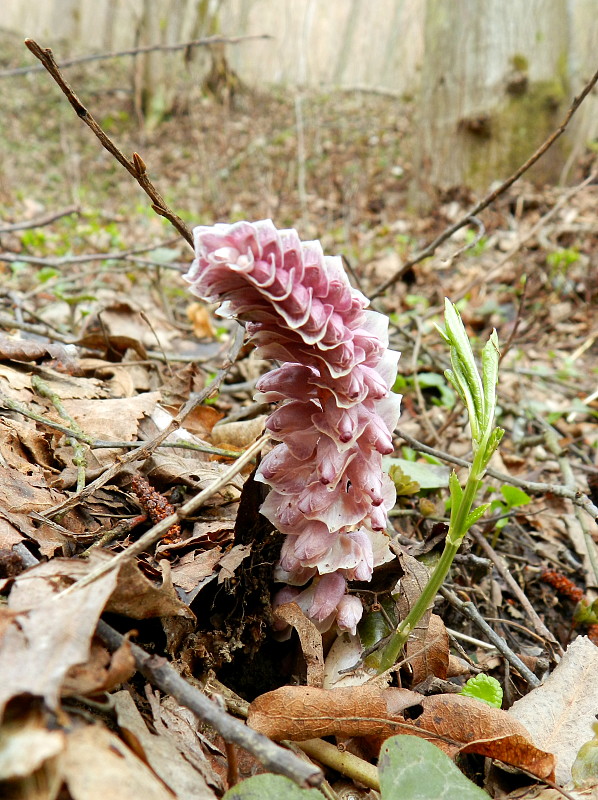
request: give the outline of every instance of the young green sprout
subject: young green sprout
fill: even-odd
[[[446,379],[452,384],[468,411],[472,443],[473,461],[464,487],[462,487],[455,472],[451,474],[449,481],[451,504],[449,527],[443,552],[422,593],[407,616],[399,624],[382,652],[380,673],[394,665],[411,632],[432,604],[437,593],[444,581],[466,533],[486,513],[489,503],[472,509],[480,484],[492,455],[497,448],[504,433],[501,428],[494,427],[499,358],[497,333],[493,331],[482,352],[482,365],[481,376],[476,364],[468,337],[456,307],[446,298],[445,303],[445,330],[438,329],[450,348],[451,368],[445,372]]]

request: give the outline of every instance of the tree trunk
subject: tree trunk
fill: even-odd
[[[504,179],[528,158],[558,124],[568,104],[568,20],[566,0],[431,0],[427,0],[427,9],[418,137],[416,202],[421,201],[427,185],[444,189],[463,184],[484,193],[493,181]],[[564,163],[563,141],[559,141],[539,162],[531,177],[540,181],[557,179]]]

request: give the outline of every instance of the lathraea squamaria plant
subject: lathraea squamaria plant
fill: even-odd
[[[382,457],[393,452],[392,435],[400,414],[400,396],[390,391],[396,377],[399,353],[388,349],[388,318],[367,308],[368,299],[350,285],[340,257],[325,256],[318,241],[301,242],[295,230],[277,230],[270,220],[195,227],[194,234],[196,257],[186,277],[192,292],[208,302],[220,302],[219,315],[242,321],[261,358],[278,362],[278,366],[258,380],[256,399],[279,404],[265,424],[277,443],[262,460],[255,477],[271,488],[260,512],[286,537],[274,577],[287,585],[278,594],[274,604],[294,600],[322,630],[336,622],[339,628],[354,633],[362,613],[361,599],[347,593],[347,581],[370,581],[374,567],[392,558],[386,532],[387,512],[395,503],[395,486],[382,469]]]

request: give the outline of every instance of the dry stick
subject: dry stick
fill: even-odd
[[[0,261],[13,262],[17,261],[54,267],[79,264],[100,260],[104,261],[121,260],[126,260],[133,256],[173,245],[180,241],[179,236],[155,244],[133,249],[106,253],[95,253],[53,258],[39,257],[21,253],[0,253]],[[158,262],[161,267],[170,268],[170,264]],[[182,269],[177,266],[178,271]],[[0,233],[4,232],[0,228]]]
[[[138,540],[109,560],[101,564],[79,580],[72,584],[60,593],[61,597],[70,594],[89,584],[118,567],[125,561],[143,553],[154,544],[175,524],[181,519],[191,515],[198,509],[211,497],[230,482],[254,457],[263,447],[268,440],[270,434],[265,434],[257,440],[218,478],[207,487],[180,507],[176,511],[153,526]]]
[[[480,201],[459,220],[448,228],[428,245],[409,260],[384,283],[376,288],[370,299],[374,299],[395,283],[413,266],[433,254],[439,245],[449,238],[458,230],[463,227],[474,217],[493,202],[539,160],[552,145],[564,132],[572,117],[586,97],[598,81],[598,70],[586,85],[582,91],[573,101],[562,123],[533,154],[530,158],[507,179]]]
[[[251,729],[222,710],[199,690],[191,685],[171,667],[163,657],[149,655],[141,648],[129,642],[137,668],[150,683],[174,698],[183,706],[194,712],[198,718],[212,726],[227,741],[237,744],[254,755],[268,770],[287,776],[299,785],[305,787],[319,786],[323,779],[322,771],[313,764],[306,762],[274,743],[265,736]],[[123,636],[102,620],[99,620],[96,632],[112,651],[116,650],[126,641]]]
[[[57,220],[75,213],[79,213],[79,207],[73,205],[61,211],[48,214],[26,221],[0,226],[0,234],[9,233],[29,229],[46,226]]]
[[[571,500],[574,504],[585,510],[594,520],[598,522],[598,508],[587,495],[578,490],[562,485],[528,481],[487,468],[486,474],[498,480],[523,489],[534,494],[551,494]],[[420,442],[402,430],[397,430],[397,435],[401,438],[411,447],[419,452],[431,455],[444,461],[466,468],[471,467],[471,463],[465,460],[428,446]]]
[[[243,343],[244,329],[239,325],[235,340],[227,358],[227,362],[216,375],[213,381],[198,394],[191,397],[177,415],[159,435],[139,448],[117,458],[116,462],[81,492],[58,505],[44,512],[43,517],[54,516],[59,513],[63,513],[78,504],[118,474],[126,464],[147,459],[156,448],[173,432],[179,428],[185,418],[192,410],[215,392],[234,362]]]
[[[469,618],[479,629],[483,631],[488,638],[505,658],[521,675],[534,689],[542,683],[521,660],[508,646],[503,638],[492,629],[477,610],[473,603],[469,602],[462,602],[455,593],[445,587],[441,587],[440,592],[450,603],[465,616]]]
[[[494,279],[501,271],[504,265],[522,248],[525,243],[541,229],[552,216],[573,197],[596,179],[598,172],[593,171],[579,184],[563,194],[550,210],[537,221],[517,242],[510,250],[506,252],[493,268],[482,276],[474,280],[452,298],[453,302],[457,302],[465,297],[476,287],[481,284],[486,284]],[[426,311],[425,319],[438,313],[442,306]]]
[[[25,43],[29,50],[36,56],[58,85],[77,114],[94,133],[101,143],[135,179],[152,201],[152,207],[156,213],[168,219],[171,223],[189,244],[193,248],[193,235],[182,219],[169,208],[164,199],[147,176],[146,166],[143,160],[137,153],[133,153],[132,161],[128,159],[107,135],[79,99],[70,86],[63,77],[50,48],[42,49],[38,43],[31,39],[26,39]]]
[[[492,561],[498,573],[504,580],[510,590],[516,596],[531,622],[535,631],[554,648],[558,655],[563,655],[563,649],[542,621],[525,594],[513,577],[503,561],[480,532],[473,530],[471,535],[475,541]]]
[[[213,36],[170,45],[150,45],[126,50],[95,54],[67,59],[62,62],[61,67],[65,68],[83,63],[101,60],[105,60],[127,56],[135,56],[156,51],[171,52],[201,46],[209,46],[215,44],[235,44],[250,40],[273,39],[273,36],[266,34],[255,34],[236,37]],[[2,78],[42,71],[44,66],[35,65],[0,71],[0,79]]]

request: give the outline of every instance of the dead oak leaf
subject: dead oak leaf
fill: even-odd
[[[287,739],[298,741],[332,735],[344,738],[355,737],[374,738],[379,746],[389,736],[399,733],[413,734],[428,739],[453,757],[460,752],[475,752],[527,770],[541,778],[551,778],[554,768],[554,757],[536,747],[531,741],[527,730],[507,713],[475,699],[453,694],[424,696],[408,690],[393,688],[381,689],[371,684],[328,690],[309,687],[287,686],[258,697],[249,707],[248,725],[276,740]]]

